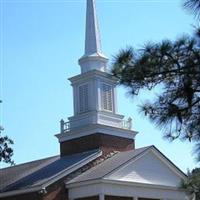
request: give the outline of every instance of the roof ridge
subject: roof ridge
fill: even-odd
[[[79,169],[76,171],[74,172],[76,173],[72,173],[71,176],[68,177],[65,182],[68,182],[75,178],[76,178],[83,173],[84,173],[93,168],[94,167],[95,167],[107,160],[111,158],[119,152],[117,151],[113,151],[108,154],[104,155],[103,155],[98,158],[90,163],[89,163],[85,166],[84,167]]]

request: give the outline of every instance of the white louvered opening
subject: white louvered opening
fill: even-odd
[[[82,113],[87,112],[89,110],[88,101],[88,84],[83,85],[79,86],[79,112]]]
[[[101,85],[101,107],[103,110],[112,111],[113,111],[113,105],[112,92],[112,88],[111,86],[104,83],[102,84]]]

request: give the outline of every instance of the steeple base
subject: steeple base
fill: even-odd
[[[107,135],[102,133],[97,133],[90,135],[70,140],[63,142],[60,143],[60,148],[61,156],[70,155],[75,153],[79,153],[95,149],[101,149],[104,156],[111,152],[116,151],[126,151],[131,150],[135,148],[135,143],[133,139],[130,139],[111,135]]]
[[[129,150],[134,149],[135,145],[135,136],[137,132],[130,130],[123,129],[114,127],[97,124],[92,124],[94,125],[90,125],[76,129],[56,135],[59,141],[60,145],[61,156],[73,154],[95,149],[102,149],[104,155],[112,151],[125,151]]]

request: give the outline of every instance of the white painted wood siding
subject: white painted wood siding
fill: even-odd
[[[143,156],[135,161],[132,161],[110,175],[105,178],[111,180],[116,180],[134,182],[151,184],[160,185],[170,186],[175,187],[173,186],[178,187],[180,186],[181,178],[173,171],[160,159],[151,151],[150,151]]]

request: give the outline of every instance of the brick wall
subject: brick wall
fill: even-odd
[[[111,196],[105,196],[105,200],[134,200],[134,198],[132,197],[125,197]],[[160,199],[156,199],[144,198],[138,198],[138,200],[158,200]]]
[[[144,198],[140,198],[137,200],[159,200],[161,199],[156,199]]]
[[[36,192],[34,193],[30,193],[19,195],[12,196],[8,197],[0,198],[2,200],[42,200],[42,196]]]
[[[111,196],[105,196],[105,200],[133,200],[133,197],[125,197]]]
[[[78,138],[63,142],[60,145],[61,156],[68,155],[75,153],[78,153],[90,150],[96,149],[100,149],[102,150],[104,155],[105,155],[112,151],[124,151],[131,150],[135,148],[134,140],[116,136],[108,135],[100,133],[97,133],[95,134]]]
[[[133,197],[126,197],[112,196],[105,196],[105,200],[133,200]]]
[[[91,197],[79,198],[75,200],[99,200],[99,196],[93,196]]]
[[[66,178],[67,177],[63,178],[55,183],[46,188],[46,192],[48,193],[44,194],[43,193],[43,197],[42,200],[67,200],[68,198],[68,192],[66,188],[65,187],[64,181]]]

